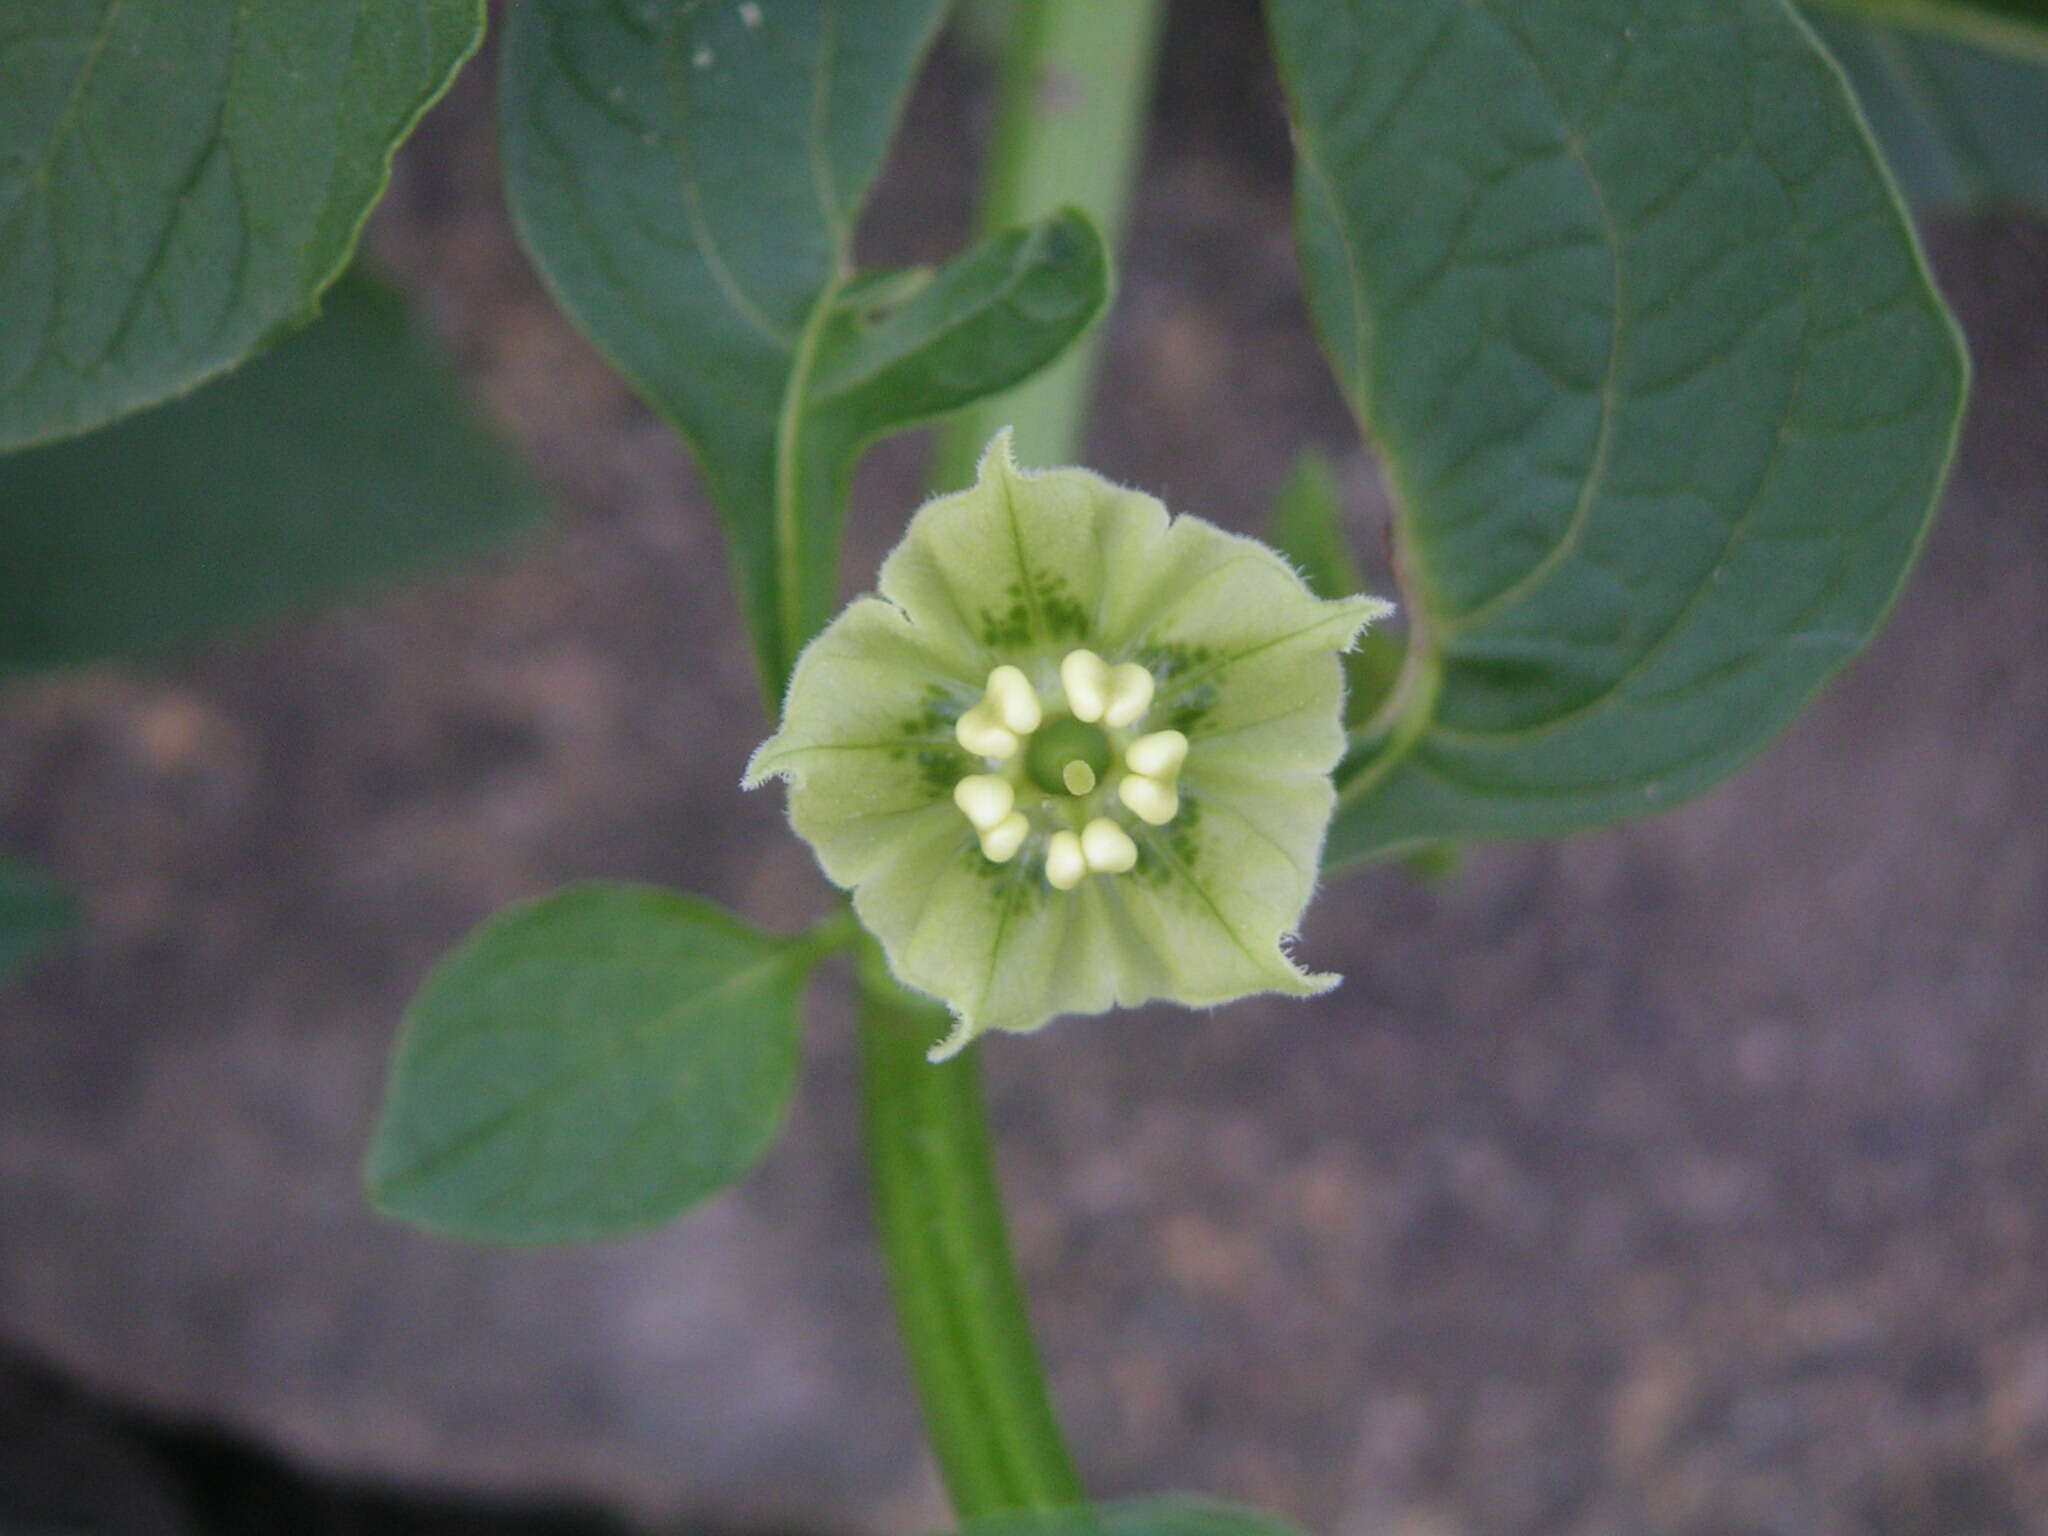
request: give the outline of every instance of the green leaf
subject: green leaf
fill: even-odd
[[[1711,785],[1756,752],[1867,639],[1886,613],[1922,540],[1953,444],[1966,376],[1960,343],[1838,74],[1779,0],[1683,0],[1648,8],[1620,0],[1275,0],[1268,14],[1297,125],[1300,238],[1313,308],[1342,385],[1379,448],[1392,492],[1411,646],[1401,683],[1342,773],[1329,856],[1337,863],[1432,839],[1563,834],[1661,808]]]
[[[639,8],[539,0],[512,13],[503,68],[502,119],[509,189],[522,234],[564,306],[650,403],[689,440],[734,549],[742,602],[771,700],[836,598],[838,527],[845,477],[862,440],[1017,383],[1080,334],[1102,306],[1107,265],[1092,229],[1072,214],[1004,235],[956,262],[879,324],[862,323],[878,292],[858,283],[849,264],[852,228],[918,64],[945,8],[941,0],[783,0],[754,7],[653,0]]]
[[[1310,450],[1302,456],[1277,495],[1267,540],[1298,569],[1314,594],[1328,599],[1364,592],[1365,584],[1344,537],[1342,496],[1332,467],[1323,455]],[[1368,629],[1343,657],[1346,724],[1353,729],[1363,724],[1389,693],[1398,674],[1404,647],[1398,634],[1381,626]]]
[[[1110,294],[1108,254],[1090,219],[1071,207],[1030,225],[1002,232],[949,264],[894,306],[878,310],[874,301],[888,290],[849,289],[825,326],[808,386],[803,410],[815,433],[824,439],[862,444],[964,407],[1009,387],[1053,361],[1101,314]]]
[[[65,888],[25,864],[0,856],[0,982],[26,966],[72,928],[78,919],[75,904]]]
[[[1333,467],[1321,453],[1311,450],[1303,454],[1278,493],[1267,539],[1296,566],[1317,596],[1332,598],[1364,590],[1365,583],[1344,536],[1342,494]],[[1344,719],[1353,734],[1363,730],[1392,691],[1400,672],[1406,644],[1398,633],[1382,627],[1372,627],[1342,657],[1345,679]],[[1405,866],[1419,879],[1445,878],[1457,868],[1458,850],[1445,844],[1418,844],[1405,855]]]
[[[1812,22],[1848,75],[1895,176],[1916,207],[1931,212],[2011,211],[2048,219],[2048,69],[2039,64],[1933,38],[1816,13]]]
[[[1318,452],[1304,452],[1277,494],[1267,540],[1291,561],[1317,597],[1341,598],[1365,590],[1365,583],[1344,537],[1342,494],[1330,461]]]
[[[174,0],[12,0],[0,25],[0,383],[0,450],[80,432],[189,389],[313,316],[319,294],[345,266],[365,217],[385,187],[392,153],[481,40],[482,0],[268,0],[260,6]]]
[[[798,1053],[799,999],[818,948],[757,931],[709,903],[642,886],[589,882],[498,914],[435,970],[407,1014],[368,1167],[370,1198],[387,1214],[471,1239],[520,1244],[571,1242],[624,1235],[659,1223],[739,1178],[773,1140],[792,1087]]]
[[[1901,28],[1928,36],[1945,38],[2006,54],[2048,62],[2048,0],[1816,0],[1821,9],[1848,20]]]
[[[1184,1497],[1158,1497],[1048,1512],[1020,1512],[972,1520],[962,1526],[957,1536],[1301,1536],[1298,1528],[1263,1513],[1204,1499]]]
[[[471,423],[450,372],[414,330],[404,301],[363,276],[352,275],[336,285],[326,317],[274,351],[190,397],[76,439],[0,458],[0,675],[183,645],[221,626],[246,622],[374,582],[450,563],[533,523],[541,502],[496,445]]]

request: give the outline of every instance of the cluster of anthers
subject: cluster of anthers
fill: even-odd
[[[1156,689],[1152,673],[1134,661],[1111,665],[1093,651],[1077,648],[1061,659],[1057,675],[1064,706],[1048,709],[1029,676],[1016,665],[1000,665],[990,672],[982,699],[958,719],[955,736],[963,750],[983,760],[987,770],[961,778],[953,799],[976,831],[984,857],[998,864],[1015,859],[1042,823],[1051,829],[1044,848],[1044,876],[1055,890],[1074,890],[1089,874],[1112,875],[1130,871],[1138,861],[1138,845],[1110,812],[1113,800],[1149,826],[1165,826],[1179,813],[1178,777],[1190,744],[1180,730],[1139,731]]]

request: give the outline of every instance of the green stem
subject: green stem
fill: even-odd
[[[828,581],[821,586],[805,557],[804,529],[817,523],[804,517],[806,501],[817,493],[799,445],[805,400],[819,340],[831,317],[846,276],[834,277],[820,292],[802,332],[782,400],[775,438],[774,517],[778,610],[776,617],[778,652],[762,679],[769,717],[777,719],[795,661],[809,641],[830,619],[833,594]],[[823,525],[833,528],[836,543],[836,520]]]
[[[960,1519],[1077,1505],[1085,1498],[1051,1403],[1007,1239],[983,1105],[977,1049],[935,1066],[924,1055],[950,1028],[945,1011],[898,988],[871,943],[861,947],[863,1089],[876,1224],[887,1262],[900,1326],[938,1464]],[[1091,213],[1114,250],[1122,226],[1147,100],[1160,0],[1020,0],[1014,15],[980,222],[988,232],[1073,204]],[[941,440],[932,480],[939,492],[964,485],[985,442],[1001,424],[1016,425],[1021,452],[1032,462],[1072,461],[1095,362],[1095,345],[1085,341],[1059,365],[1013,394],[963,413]]]
[[[888,1264],[902,1337],[917,1384],[935,1456],[959,1518],[1073,1506],[1085,1498],[1050,1401],[1009,1247],[987,1131],[976,1051],[933,1066],[924,1054],[949,1026],[945,1011],[901,991],[870,944],[861,953],[861,1039],[869,1157],[876,1220]]]
[[[1161,10],[1158,0],[1019,0],[1001,75],[995,135],[985,173],[978,232],[984,235],[1049,213],[1064,205],[1079,206],[1094,219],[1111,251],[1119,248],[1147,113]],[[969,483],[982,447],[1001,425],[1014,425],[1020,462],[1047,465],[1075,462],[1082,447],[1082,424],[1095,374],[1102,334],[1099,327],[1055,365],[1015,391],[962,412],[943,431],[934,464],[933,490],[950,491]]]

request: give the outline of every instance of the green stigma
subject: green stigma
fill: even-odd
[[[1049,795],[1084,794],[1093,789],[1113,761],[1111,746],[1105,731],[1096,724],[1069,716],[1048,723],[1031,735],[1025,754],[1025,767],[1033,783]]]

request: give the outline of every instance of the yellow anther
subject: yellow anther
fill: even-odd
[[[1020,737],[1035,731],[1042,721],[1042,707],[1032,684],[1020,669],[1012,665],[1001,665],[991,671],[981,708],[988,708],[1001,725]]]
[[[987,833],[1005,821],[1014,809],[1015,791],[1009,780],[993,775],[971,775],[959,781],[954,790],[955,803],[979,833]]]
[[[1060,663],[1060,675],[1068,706],[1075,717],[1085,722],[1094,723],[1101,719],[1108,700],[1110,669],[1100,655],[1085,649],[1078,649],[1069,653]]]
[[[1118,795],[1123,804],[1144,821],[1155,826],[1162,826],[1173,820],[1179,808],[1179,792],[1172,783],[1132,773],[1118,783]]]
[[[962,715],[956,724],[955,736],[960,745],[969,753],[986,759],[1005,760],[1015,755],[1020,745],[1020,738],[992,717],[985,700]]]
[[[1102,724],[1114,727],[1125,727],[1133,724],[1142,717],[1151,704],[1154,692],[1154,679],[1147,669],[1137,663],[1124,663],[1110,669],[1102,718]]]
[[[1048,882],[1057,890],[1066,891],[1076,887],[1087,873],[1088,867],[1080,837],[1073,832],[1063,830],[1053,834],[1048,844],[1045,869]]]
[[[1000,863],[1006,862],[1016,854],[1030,831],[1030,823],[1023,813],[1013,811],[994,826],[980,833],[980,849],[991,862]]]
[[[1166,730],[1145,735],[1131,742],[1125,752],[1125,764],[1131,773],[1170,783],[1177,774],[1187,755],[1189,745],[1187,737],[1178,730]]]
[[[1070,794],[1078,796],[1087,794],[1095,787],[1097,780],[1095,772],[1087,763],[1077,760],[1071,760],[1061,770],[1062,781]]]
[[[1085,826],[1080,835],[1081,850],[1089,872],[1110,874],[1126,872],[1135,866],[1138,852],[1136,845],[1127,833],[1112,820],[1097,817]]]

